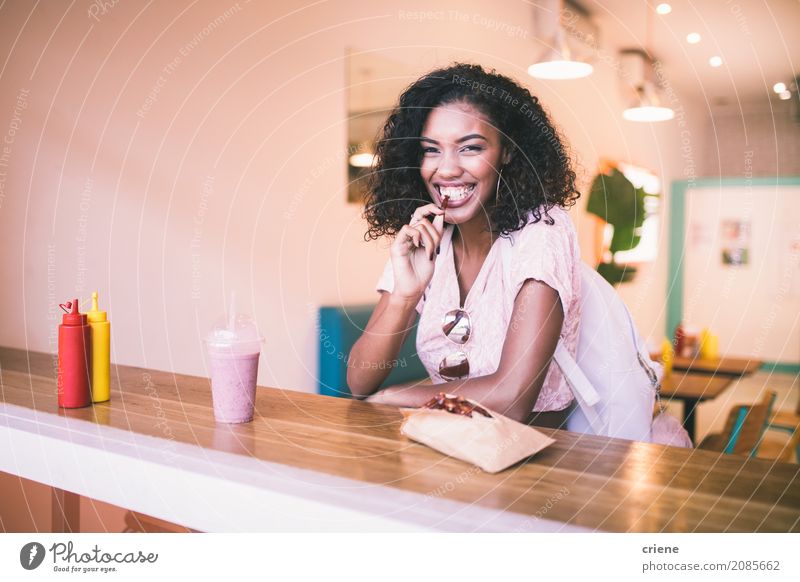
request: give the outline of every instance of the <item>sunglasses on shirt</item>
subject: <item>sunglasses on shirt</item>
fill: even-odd
[[[450,311],[445,314],[442,326],[443,333],[453,343],[464,346],[469,340],[472,332],[470,316],[465,310],[458,308]],[[470,371],[469,362],[466,354],[460,349],[443,358],[439,365],[439,376],[445,380],[455,380],[467,377]]]

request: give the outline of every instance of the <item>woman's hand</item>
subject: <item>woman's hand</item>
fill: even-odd
[[[390,250],[394,274],[394,296],[410,300],[418,301],[433,276],[437,249],[442,237],[444,226],[444,210],[431,203],[416,209],[409,224],[402,227],[395,238]],[[435,215],[433,222],[427,218],[431,215]]]

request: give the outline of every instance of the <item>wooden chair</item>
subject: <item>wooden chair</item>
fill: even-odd
[[[796,430],[789,441],[779,438],[770,438],[767,434],[759,447],[758,458],[773,460],[790,463],[800,463],[800,430]]]
[[[761,456],[765,458],[777,459],[786,462],[791,462],[794,454],[794,461],[800,463],[800,397],[797,406],[794,412],[780,410],[771,415],[767,425],[767,430],[781,432],[790,435],[790,442],[778,442],[771,440],[764,443],[767,450],[763,450]]]
[[[729,454],[737,454],[755,457],[757,453],[772,414],[772,408],[777,395],[773,392],[768,392],[759,404],[751,405],[735,405],[729,414],[723,432],[709,435],[699,444],[697,448]]]

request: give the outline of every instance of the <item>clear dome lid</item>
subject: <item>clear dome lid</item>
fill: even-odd
[[[239,313],[230,318],[221,317],[215,322],[214,326],[204,339],[209,349],[217,349],[238,354],[250,354],[260,352],[264,339],[260,334],[256,323],[249,315]]]

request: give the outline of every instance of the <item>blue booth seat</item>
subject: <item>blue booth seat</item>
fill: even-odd
[[[351,348],[361,335],[376,305],[371,304],[344,306],[324,306],[320,308],[318,333],[319,347],[319,377],[318,392],[323,395],[342,397],[350,397],[351,393],[347,384],[347,363]],[[416,339],[417,323],[415,322],[402,347],[397,362],[381,387],[420,380],[427,377],[427,372],[416,352]]]

